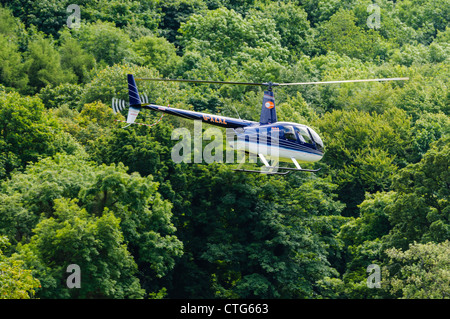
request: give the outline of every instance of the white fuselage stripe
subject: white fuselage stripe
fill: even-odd
[[[266,158],[273,159],[277,159],[281,161],[288,162],[292,162],[291,158],[295,158],[297,160],[301,162],[315,162],[320,160],[324,156],[322,155],[315,154],[300,150],[295,150],[283,148],[283,147],[267,145],[262,145],[258,143],[239,140],[236,143],[236,149],[241,151],[245,151],[249,152],[253,154],[263,154]]]

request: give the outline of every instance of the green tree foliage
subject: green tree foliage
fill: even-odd
[[[167,76],[172,73],[175,67],[178,62],[179,58],[176,54],[176,49],[174,45],[168,42],[164,37],[145,36],[135,41],[133,45],[133,49],[142,60],[139,64],[156,70],[163,75]]]
[[[323,50],[327,51],[334,51],[340,54],[344,54],[350,57],[360,59],[364,61],[372,61],[378,58],[384,58],[387,50],[387,45],[379,35],[373,30],[366,31],[355,24],[356,19],[353,12],[348,10],[339,10],[326,22],[321,25],[323,29],[318,40]]]
[[[281,45],[289,49],[293,53],[301,53],[310,54],[314,52],[314,38],[313,31],[310,27],[310,23],[306,11],[291,1],[279,2],[264,3],[260,4],[261,8],[261,13],[255,13],[255,11],[250,11],[250,14],[254,14],[262,19],[266,18],[270,18],[274,20],[276,24],[275,30],[279,33]],[[271,34],[275,37],[276,33]]]
[[[47,114],[44,106],[38,97],[23,97],[16,93],[0,93],[0,124],[1,130],[0,143],[1,147],[0,160],[0,176],[5,177],[15,168],[21,169],[29,162],[35,161],[41,157],[49,156],[59,152],[76,153],[77,147],[70,136],[65,135],[55,119]]]
[[[80,99],[84,89],[82,86],[76,84],[70,83],[66,83],[55,86],[50,85],[43,88],[39,93],[39,97],[42,101],[46,108],[58,108],[66,106],[71,109],[80,109]]]
[[[231,57],[241,50],[242,43],[249,42],[251,34],[248,33],[248,26],[243,17],[232,10],[222,9],[208,12],[206,16],[198,14],[191,17],[188,22],[183,24],[180,30],[183,36],[183,45],[188,48],[193,47],[204,55],[209,57],[214,61],[219,61],[224,58]]]
[[[43,37],[40,33],[29,44],[25,63],[25,67],[27,71],[29,81],[29,85],[32,92],[37,92],[42,88],[50,84],[55,85],[74,81],[75,75],[71,72],[62,68],[61,63],[61,58],[59,53],[56,49],[51,39]]]
[[[404,112],[398,109],[392,109],[381,115],[354,111],[347,112],[339,111],[327,113],[317,121],[317,125],[327,142],[327,151],[323,161],[330,165],[330,172],[340,187],[339,191],[340,197],[348,206],[349,215],[362,200],[366,191],[374,192],[389,189],[393,176],[399,165],[403,165],[408,158],[411,145],[410,128],[410,120]]]
[[[416,30],[420,34],[419,38],[422,43],[430,43],[431,41],[438,31],[444,31],[447,26],[448,28],[448,18],[450,14],[450,7],[447,1],[441,0],[430,2],[422,0],[406,0],[400,2],[398,8],[398,14],[402,21]]]
[[[111,105],[112,98],[117,98],[128,102],[128,87],[123,85],[123,81],[127,80],[127,74],[133,74],[137,77],[158,77],[157,71],[144,67],[133,65],[116,64],[114,65],[103,69],[92,76],[92,80],[86,84],[80,98],[80,104],[82,105],[99,101],[103,102],[104,104]],[[139,89],[140,93],[146,93],[149,99],[154,100],[164,96],[168,100],[171,96],[171,86],[165,86],[159,83],[149,82],[139,82],[140,84]]]
[[[23,260],[16,260],[13,258],[5,256],[2,250],[10,244],[5,236],[0,237],[0,299],[30,299],[34,296],[36,289],[40,287],[39,281],[33,277],[30,269],[25,269]]]
[[[81,7],[83,18],[88,20],[86,21],[94,22],[100,20],[106,22],[112,22],[119,28],[125,27],[131,23],[152,31],[155,31],[160,20],[160,14],[157,9],[157,5],[159,1],[155,0],[131,1],[129,0],[104,0],[98,1],[86,0]]]
[[[61,64],[62,68],[66,69],[71,69],[74,74],[76,75],[78,83],[86,82],[88,76],[88,72],[94,68],[95,64],[95,59],[93,55],[85,51],[82,47],[80,41],[78,41],[67,31],[63,31],[60,36],[60,43],[59,50],[61,57]]]
[[[389,296],[395,295],[405,287],[405,292],[410,289],[414,290],[420,280],[427,280],[421,265],[414,265],[417,254],[425,253],[430,248],[430,255],[434,249],[434,243],[443,243],[447,241],[450,235],[447,216],[449,207],[448,197],[448,136],[433,144],[431,148],[419,163],[409,165],[398,172],[393,179],[393,191],[366,195],[366,199],[360,206],[361,215],[357,218],[351,220],[342,227],[339,237],[346,243],[351,262],[348,263],[345,277],[346,285],[351,287],[360,286],[366,295],[370,295],[368,288],[361,284],[366,278],[364,274],[366,266],[375,262],[382,263],[395,272],[404,275],[398,276],[392,273],[387,281],[391,286],[383,291]],[[426,296],[418,291],[417,295],[405,294],[405,298],[437,298],[430,295]],[[406,280],[405,284],[401,284],[399,280],[405,276],[412,276],[419,279]],[[425,246],[421,245],[407,254],[407,248],[413,249],[411,245],[417,243],[422,244],[431,243]],[[405,267],[394,266],[395,262],[407,261]],[[430,289],[435,290],[429,284],[425,284],[421,287],[426,290]],[[419,271],[414,274],[407,271],[414,269]],[[435,279],[441,281],[439,274]],[[405,249],[405,255],[400,251]]]
[[[302,1],[301,5],[308,14],[308,19],[312,25],[316,25],[321,22],[329,20],[331,16],[337,12],[341,8],[345,7],[345,5],[350,3],[353,1],[331,0],[320,0],[316,1],[312,0],[305,0],[307,1]]]
[[[22,63],[22,57],[19,51],[17,45],[2,34],[0,34],[0,46],[2,47],[2,51],[0,53],[0,80],[5,86],[20,89],[24,89],[28,81],[28,77],[24,70],[24,66]]]
[[[437,114],[423,113],[419,119],[415,123],[413,130],[413,134],[414,138],[413,142],[415,146],[414,154],[419,158],[416,162],[428,151],[430,144],[438,140],[443,136],[447,134],[450,130],[450,118],[444,114],[440,113]]]
[[[9,38],[14,38],[18,37],[18,33],[20,29],[21,25],[21,23],[20,19],[15,18],[12,13],[8,8],[1,6],[0,7],[0,33],[4,35]]]
[[[449,166],[449,154],[448,136],[442,138],[432,146],[419,163],[408,165],[405,169],[401,170],[394,180],[393,187],[398,192],[399,196],[389,210],[391,222],[394,224],[394,229],[388,237],[392,246],[405,248],[405,246],[415,240],[421,242],[433,241],[440,242],[450,237],[450,226],[446,217],[450,209],[449,202],[449,186],[450,177],[448,168]]]
[[[443,113],[448,117],[450,113],[450,110],[448,102],[450,97],[448,94],[445,71],[441,74],[442,70],[437,69],[436,71],[431,71],[429,76],[418,76],[414,82],[408,83],[408,85],[395,96],[395,102],[398,107],[408,112],[408,113],[414,120],[424,113]],[[444,63],[441,68],[449,68]],[[431,83],[426,85],[424,90],[424,82]]]
[[[55,204],[54,218],[45,219],[38,224],[34,230],[35,234],[31,239],[29,244],[20,247],[18,254],[24,254],[29,264],[40,272],[36,275],[41,278],[42,289],[39,295],[46,298],[141,298],[144,292],[140,286],[138,280],[134,275],[138,268],[126,248],[119,224],[119,219],[109,212],[105,212],[99,217],[94,216],[90,217],[85,210],[76,205],[76,200],[56,199]],[[80,268],[83,278],[80,289],[69,289],[65,283],[66,269],[69,264],[77,264]]]
[[[23,62],[23,57],[20,49],[25,45],[27,33],[24,26],[21,21],[13,16],[11,10],[7,9],[0,5],[0,44],[2,48],[0,55],[0,82],[8,88],[24,91],[28,82],[28,77],[26,73],[26,68]]]
[[[107,1],[85,0],[76,4],[80,6],[80,18],[89,22],[94,22],[100,20],[106,22],[113,22],[121,28],[132,22],[150,30],[155,30],[158,24],[160,18],[156,8],[157,1],[153,0],[133,1],[123,1],[119,0],[113,1]],[[65,0],[47,0],[38,2],[25,0],[15,0],[11,1],[0,1],[12,10],[14,16],[19,17],[26,26],[35,25],[41,31],[47,34],[55,36],[66,24],[68,17],[74,12],[66,10],[72,2]]]
[[[55,36],[60,29],[66,22],[69,13],[66,12],[66,8],[71,3],[67,0],[47,0],[36,2],[37,1],[19,0],[8,1],[2,0],[1,2],[9,7],[13,13],[15,17],[17,17],[28,27],[32,25],[38,27],[38,29],[46,34]]]
[[[162,158],[166,160],[170,160],[170,153],[168,148],[162,146],[154,138],[138,133],[134,130],[127,131],[119,129],[120,130],[113,130],[108,138],[105,136],[98,139],[92,149],[93,157],[100,162],[114,163],[118,157],[124,163],[133,171],[137,171],[144,175],[155,174],[165,166],[162,162]]]
[[[136,174],[128,175],[123,165],[115,166],[96,166],[81,158],[59,155],[52,159],[48,158],[27,168],[25,172],[13,175],[10,181],[3,183],[2,190],[0,230],[2,234],[26,244],[20,246],[17,259],[25,259],[27,264],[33,269],[42,286],[39,296],[57,298],[142,297],[144,293],[156,292],[161,289],[155,281],[174,267],[175,261],[182,253],[182,243],[173,234],[176,230],[171,222],[171,204],[163,199],[158,192],[158,184],[151,181],[151,177],[144,178]],[[80,291],[70,291],[64,283],[65,268],[70,264],[78,264],[87,277],[85,288]],[[115,286],[116,281],[120,281],[120,286]]]
[[[175,178],[171,183],[174,194],[175,211],[179,223],[185,225],[181,231],[180,238],[186,241],[187,253],[176,270],[177,289],[189,293],[196,291],[196,297],[275,298],[314,297],[316,282],[324,273],[331,276],[336,273],[325,258],[329,253],[326,248],[332,249],[332,243],[327,241],[326,233],[335,231],[323,218],[338,215],[343,206],[325,193],[335,187],[328,182],[314,179],[304,180],[302,185],[284,180],[273,180],[237,175],[224,166],[219,166],[207,170],[201,166],[195,165],[184,179]],[[202,280],[193,281],[192,275]],[[243,224],[246,230],[242,231]]]
[[[97,62],[109,65],[126,61],[134,61],[134,54],[131,50],[131,40],[127,33],[121,29],[117,28],[113,22],[103,22],[99,20],[95,22],[81,25],[80,29],[74,34],[76,40],[80,41],[81,48],[93,55]]]
[[[160,24],[161,33],[167,40],[173,43],[178,43],[177,38],[177,32],[179,29],[181,24],[186,22],[192,14],[201,12],[207,8],[205,2],[201,0],[164,0],[159,2],[158,8],[160,8],[162,16]]]
[[[269,18],[254,15],[250,15],[245,18],[233,10],[229,10],[224,8],[220,8],[216,10],[210,11],[205,15],[195,14],[187,22],[182,24],[180,28],[182,45],[188,50],[200,52],[203,56],[207,56],[214,62],[222,62],[231,58],[244,62],[250,57],[259,59],[270,58],[277,60],[282,59],[286,53],[282,48],[279,41],[280,37],[278,33],[275,29],[276,25],[275,21]]]
[[[382,284],[388,286],[383,289],[388,289],[393,293],[403,299],[448,299],[450,295],[450,278],[448,271],[450,264],[449,255],[450,249],[448,239],[446,241],[438,244],[434,243],[421,244],[415,243],[410,245],[408,249],[403,251],[400,249],[391,249],[387,251],[389,262],[385,271],[385,278]]]

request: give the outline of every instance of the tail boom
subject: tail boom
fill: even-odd
[[[172,115],[192,120],[199,120],[206,123],[217,126],[228,128],[237,128],[249,126],[257,124],[256,122],[250,121],[227,117],[213,115],[205,113],[198,112],[175,108],[151,104],[142,104],[143,108],[161,112]]]
[[[146,95],[140,95],[137,88],[135,80],[132,74],[128,74],[127,77],[128,81],[129,101],[129,107],[127,119],[126,123],[132,124],[134,123],[139,113],[142,108],[148,109],[192,120],[200,120],[206,123],[227,128],[237,128],[249,126],[258,124],[256,122],[214,115],[198,112],[175,108],[168,106],[162,106],[148,103],[148,99]],[[141,103],[143,99],[145,103]],[[114,108],[114,101],[113,103],[113,110]]]

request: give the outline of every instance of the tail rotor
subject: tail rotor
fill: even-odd
[[[119,113],[127,108],[128,108],[128,113],[126,123],[129,123],[126,127],[132,124],[135,124],[135,120],[139,113],[141,109],[141,107],[149,104],[148,96],[144,93],[140,94],[138,91],[133,75],[128,74],[127,78],[128,82],[128,86],[129,102],[120,99],[114,98],[112,100],[112,107],[114,114]]]
[[[112,107],[114,114],[120,113],[122,111],[131,105],[129,103],[123,100],[117,98],[113,98],[112,101]],[[148,104],[148,96],[144,93],[140,94],[139,94],[142,104]]]
[[[125,109],[130,105],[123,100],[117,99],[118,98],[113,98],[112,101],[112,107],[114,114],[115,114],[119,113]]]
[[[141,104],[146,104],[150,103],[148,101],[148,95],[147,97],[146,93],[141,93],[143,94],[139,94],[141,102],[143,103]]]

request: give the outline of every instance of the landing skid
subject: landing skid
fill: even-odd
[[[321,168],[317,169],[300,169],[288,167],[276,167],[277,169],[282,170],[294,171],[311,172],[318,172],[320,169]]]
[[[234,171],[243,172],[256,173],[272,175],[285,175],[291,172],[292,171],[282,172],[276,172],[266,171],[256,170],[238,169],[231,169]],[[277,167],[273,167],[273,168],[278,169]]]
[[[258,155],[265,166],[263,167],[267,170],[251,170],[243,169],[237,168],[239,169],[233,169],[233,171],[245,172],[254,173],[266,174],[275,175],[284,175],[289,174],[289,173],[294,171],[309,172],[317,172],[321,169],[305,169],[301,168],[301,167],[295,158],[291,158],[291,159],[296,167],[297,168],[287,167],[270,166],[263,154],[258,154]],[[286,170],[286,172],[278,172],[278,170]],[[241,167],[243,163],[243,162],[238,166]],[[275,164],[279,163],[278,162],[277,160]]]

